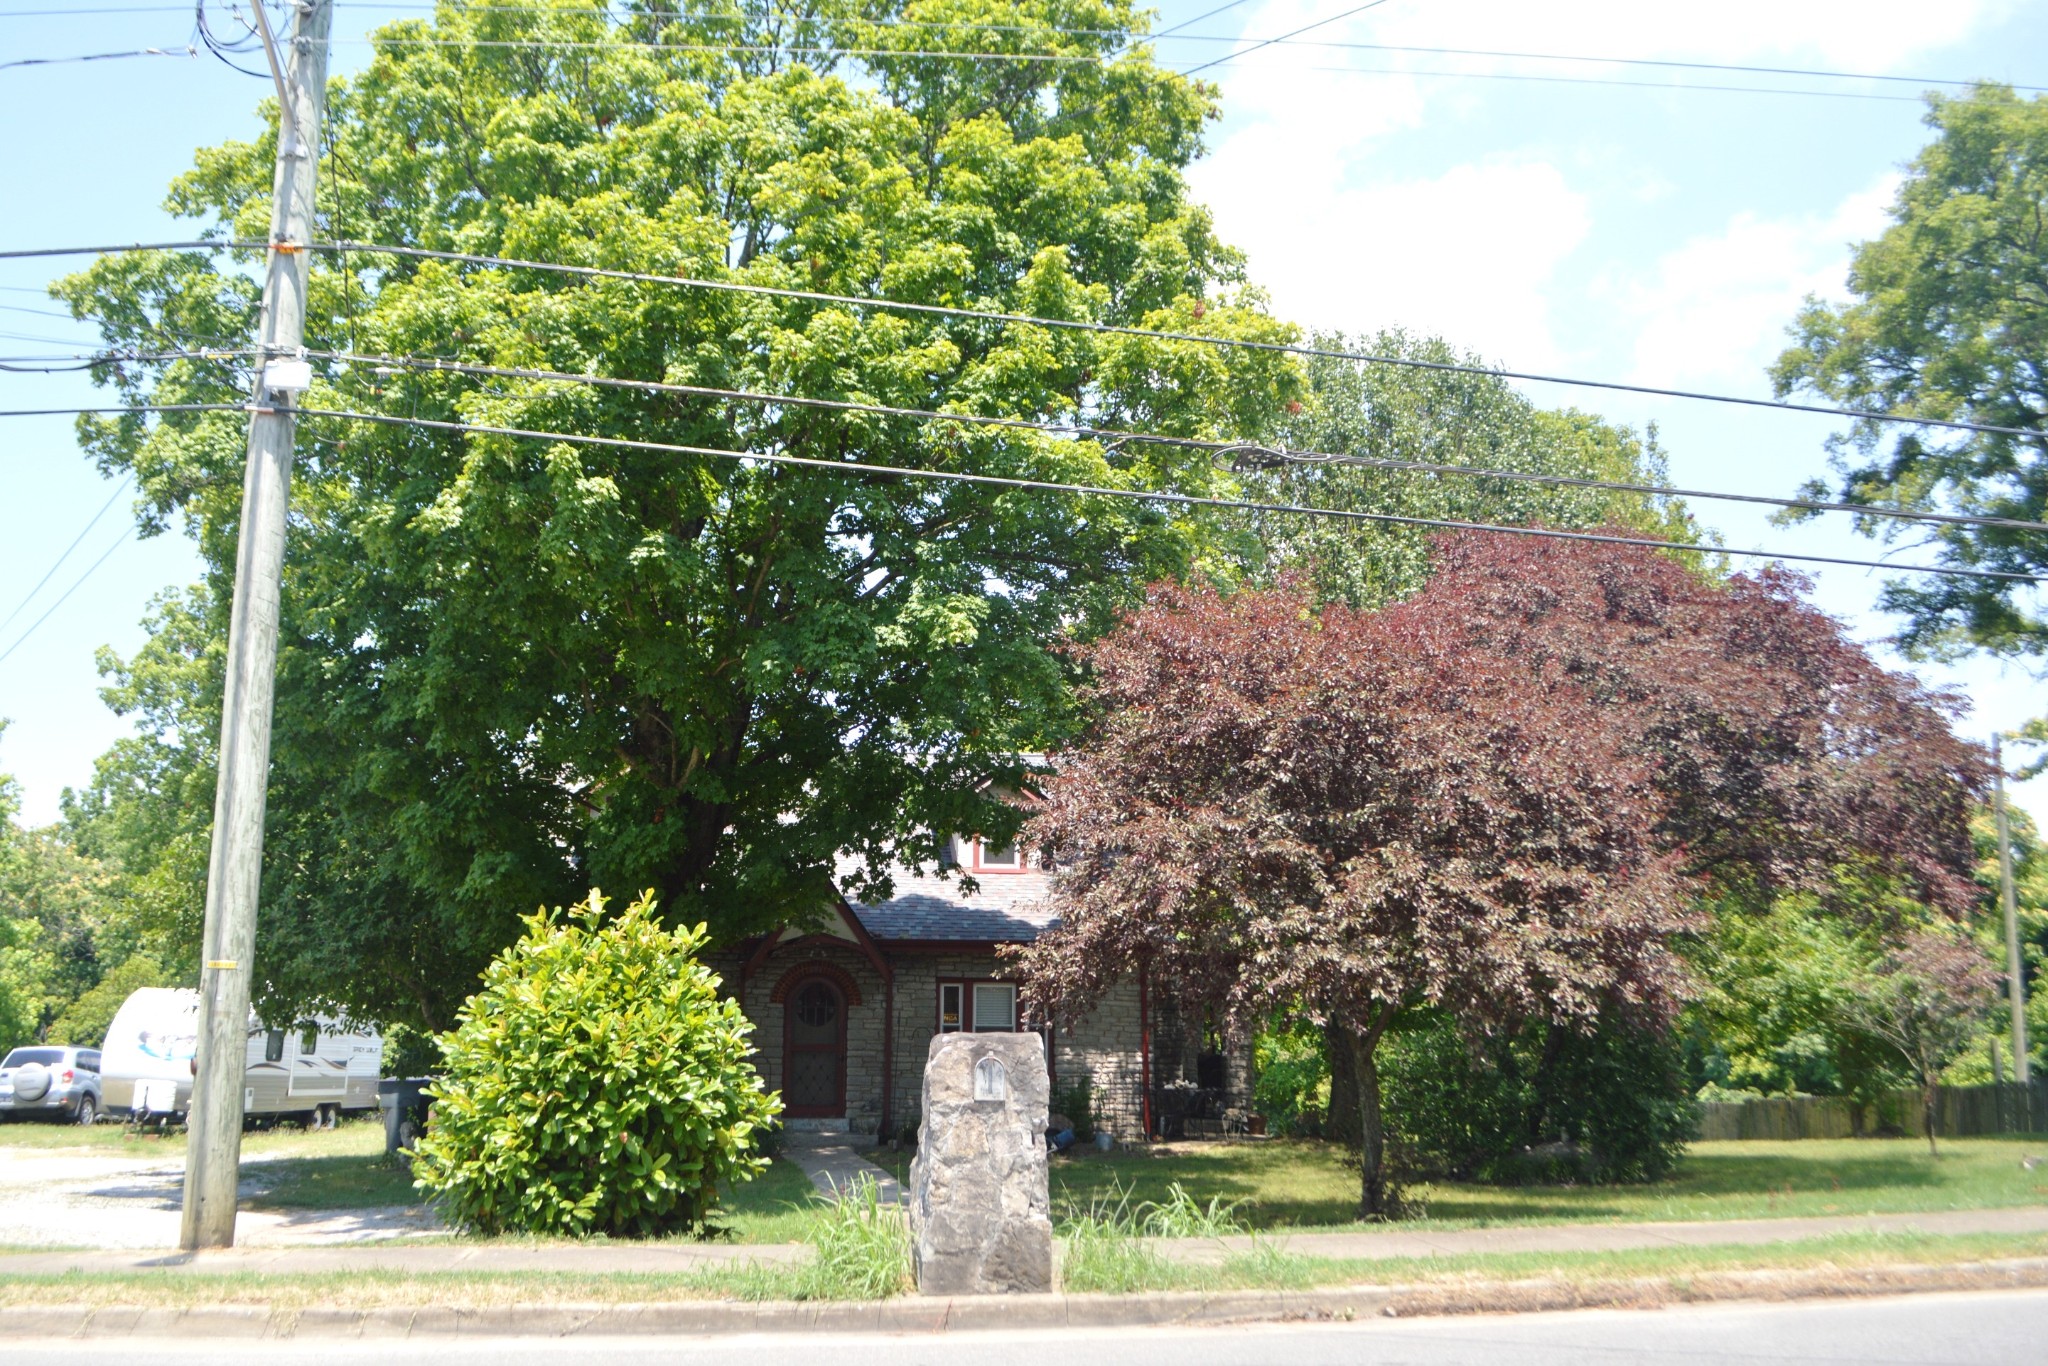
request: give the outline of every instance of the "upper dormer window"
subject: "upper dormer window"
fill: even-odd
[[[1024,870],[1025,864],[1019,848],[1014,841],[1001,844],[979,838],[972,840],[972,871],[1016,872]]]

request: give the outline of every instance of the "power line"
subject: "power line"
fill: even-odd
[[[0,339],[40,343],[63,346],[82,346],[91,344],[88,340],[74,337],[68,338],[58,338],[36,334],[31,334],[0,329]]]
[[[1322,74],[1357,76],[1396,76],[1579,85],[1614,88],[1663,90],[1678,93],[1731,93],[1779,95],[1882,102],[1905,103],[1918,106],[1924,102],[1918,97],[1862,91],[1776,86],[1706,84],[1687,82],[1626,80],[1618,78],[1551,75],[1527,72],[1451,71],[1406,67],[1313,66],[1297,69]]]
[[[1139,41],[1166,37],[1177,33],[1244,4],[1247,0],[1227,0],[1227,2],[1203,13],[1194,18],[1142,37]],[[1184,41],[1202,40],[1228,40],[1208,35],[1186,35]]]
[[[190,46],[180,49],[156,48],[66,56],[18,59],[0,63],[0,70],[15,68],[62,64],[73,64],[142,57],[197,57],[197,48]]]
[[[1864,80],[1928,86],[1972,87],[1972,79],[1925,77],[1866,72],[1555,53],[1453,48],[1302,39],[1297,36],[1377,6],[1380,0],[1272,38],[1215,34],[1188,34],[1179,31],[1244,2],[1237,0],[1180,25],[1151,34],[1100,28],[871,18],[856,22],[869,28],[913,28],[1025,33],[1085,37],[1129,34],[1128,46],[1170,38],[1179,42],[1251,43],[1247,47],[1178,73],[1188,75],[1229,63],[1270,46],[1479,57],[1495,59],[1617,65],[1845,80]],[[1315,70],[1351,74],[1410,74],[1445,78],[1520,79],[1560,83],[1723,92],[1793,94],[1921,102],[1915,97],[1882,96],[1864,92],[1604,80],[1502,73],[1324,67]],[[804,54],[955,56],[1008,60],[1051,59],[1049,54],[900,53],[893,49],[865,50],[829,46],[744,48],[725,44],[706,44],[694,47],[651,41],[617,40],[614,45],[694,51],[781,51]],[[462,6],[466,12],[561,13],[540,6]],[[709,24],[741,22],[741,16],[671,16],[672,21]],[[601,46],[574,40],[497,40],[533,46]],[[1073,61],[1109,61],[1111,55],[1081,55],[1062,58]],[[467,39],[391,40],[462,45]],[[2048,86],[2013,84],[2014,91],[2048,91]],[[624,24],[626,16],[601,16]]]
[[[695,54],[723,53],[823,57],[944,59],[996,63],[1104,64],[1115,59],[1112,53],[1009,52],[876,48],[813,44],[674,43],[644,40],[418,38],[375,36],[333,40],[393,47],[587,51],[634,49]],[[1867,92],[1758,85],[1712,85],[1682,82],[1640,81],[1518,73],[1326,66],[1309,69],[1323,73],[1353,75],[1409,75],[1445,79],[1513,80],[1636,89],[1803,96],[1920,104],[1920,98]],[[1647,59],[1621,59],[1561,54],[1527,54],[1524,59],[1660,65],[1776,75],[1801,74],[1799,69],[1715,64],[1658,63]],[[1252,46],[1176,72],[1185,77],[1228,64],[1270,46],[1292,42],[1286,36],[1254,42]],[[1909,78],[1859,73],[1816,71],[1809,74],[1821,79],[1865,79],[1969,87],[1974,81]],[[1026,32],[1084,36],[1101,30],[1014,27]],[[1304,32],[1386,2],[1373,3],[1292,32]],[[1301,47],[1366,48],[1372,45],[1314,42]],[[1389,51],[1462,51],[1388,46]],[[1473,55],[1495,55],[1513,59],[1517,54],[1464,50]],[[2048,87],[2017,85],[2013,89],[2035,93]],[[1207,40],[1210,35],[1181,35],[1180,41]],[[945,26],[995,29],[1007,26],[977,25]]]
[[[135,404],[92,405],[13,409],[0,409],[0,418],[75,415],[166,413],[245,412],[249,410],[247,403],[218,403],[172,404],[141,403]]]
[[[343,241],[311,244],[310,250],[340,252],[357,251],[536,270],[592,278],[615,279],[969,319],[1191,343],[1451,373],[1457,373],[1868,420],[2036,438],[2042,434],[2029,429],[1882,411],[1797,403],[1419,359],[1070,319],[1056,319],[999,311],[838,294],[742,282],[665,275],[437,250]],[[0,259],[16,254],[0,252]]]
[[[202,43],[219,62],[242,75],[268,80],[270,72],[253,70],[234,60],[236,56],[261,50],[262,45],[260,31],[239,13],[238,7],[234,12],[236,20],[242,24],[244,32],[241,36],[223,39],[214,33],[207,14],[208,0],[194,0],[194,31]],[[252,4],[261,6],[266,0],[251,0]]]
[[[1240,465],[1270,468],[1278,464],[1338,465],[1666,497],[1735,502],[1806,512],[1838,512],[1912,522],[1975,526],[2048,533],[2048,523],[2021,519],[1637,483],[1537,472],[1275,447],[1247,441],[1172,436],[1130,429],[959,412],[698,385],[610,377],[530,367],[499,366],[434,357],[398,356],[327,350],[309,350],[310,357],[354,364],[491,377],[570,383],[628,391],[692,396],[1038,432],[1057,436],[1162,445],[1237,455]],[[85,369],[95,364],[193,359],[227,359],[253,353],[210,350],[77,358]],[[37,358],[0,357],[0,372]],[[207,410],[213,405],[190,405],[186,410]],[[79,410],[43,410],[44,415]]]
[[[1792,68],[1745,64],[1505,50],[1472,49],[1320,40],[1308,46],[1342,50],[1356,50],[1440,56],[1467,56],[1484,58],[1653,67],[1657,68],[1899,83],[1923,86],[1974,86],[1980,80],[1930,77],[1814,68]],[[2010,89],[2032,93],[2048,90],[2048,86],[2012,84]]]
[[[1542,528],[1112,487],[838,460],[473,423],[309,407],[294,409],[299,416],[453,432],[759,462],[848,473],[1066,493],[1216,509],[1320,517],[1360,522],[1483,532],[1883,570],[2030,583],[2043,582],[2043,576],[2017,572],[1845,558]],[[0,418],[65,413],[101,413],[250,411],[246,404],[131,405],[0,411]]]
[[[653,49],[692,54],[729,53],[737,54],[947,60],[999,63],[1099,64],[1106,59],[1094,54],[974,52],[943,50],[839,47],[822,45],[633,43],[624,41],[429,39],[379,37],[331,40],[338,43],[370,43],[386,46],[536,50],[595,50],[624,47]],[[1399,67],[1381,68],[1322,66],[1308,69],[1322,74],[1514,81],[1687,92],[1785,95],[1920,104],[1918,97],[1804,88],[1642,81],[1502,72],[1464,72]],[[158,49],[0,62],[0,69],[145,56],[198,56],[197,47],[176,50]],[[213,56],[242,75],[267,79],[268,73],[242,66],[209,44]],[[1198,65],[1181,74],[1192,74],[1237,61],[1258,47]],[[2038,87],[2014,87],[2031,92]]]
[[[0,356],[0,362],[64,361],[73,360],[97,364],[108,364],[126,362],[146,362],[187,359],[221,359],[258,354],[261,349],[252,347],[214,347],[188,348],[151,351],[112,349],[31,355]]]
[[[1276,45],[1302,48],[1643,67],[1968,88],[1983,78],[1952,78],[1824,68],[1805,68],[1586,54],[1374,43],[1279,36],[1266,40],[1247,35],[1185,33],[1185,29],[1247,2],[1233,1],[1158,32],[1141,33],[1128,29],[873,17],[857,21],[862,27],[1041,33],[1062,36],[1126,36],[1127,46],[1171,38],[1175,42],[1250,43],[1257,45],[1219,59],[1228,62],[1260,47]],[[91,8],[0,11],[0,20],[11,18],[182,12],[183,4]],[[1823,94],[1819,91],[1785,91],[1770,87],[1668,85],[1652,82],[1605,82],[1581,80],[1572,83],[1744,92]],[[1339,67],[1319,69],[1364,74],[1406,74],[1515,80],[1506,73],[1415,71],[1399,68],[1369,70]],[[561,9],[537,5],[458,5],[460,12],[561,15]],[[711,25],[744,23],[745,15],[665,15],[669,23]],[[355,9],[426,13],[435,7],[426,0],[410,3],[388,0],[384,3],[357,3]],[[2021,93],[2048,92],[2048,85],[2000,82]],[[594,10],[589,15],[622,24],[635,17]],[[639,46],[665,47],[671,44],[645,43]]]
[[[62,606],[65,601],[133,535],[134,529],[130,527],[105,550],[65,592],[0,655],[0,663],[4,661]]]
[[[1658,496],[1739,502],[1812,512],[1842,512],[1908,521],[1979,526],[2048,533],[2048,523],[1971,514],[1949,513],[1829,501],[1691,489],[1532,472],[1317,451],[1292,451],[1252,442],[1172,436],[1125,429],[936,410],[666,382],[626,379],[533,368],[499,366],[429,357],[376,355],[334,351],[309,351],[311,356],[351,363],[504,378],[573,383],[620,390],[706,397],[1041,432],[1051,435],[1164,445],[1245,456],[1242,462],[1270,468],[1273,464],[1336,465],[1535,483],[1545,485]]]
[[[34,586],[5,618],[0,620],[0,630],[4,630],[29,604],[120,496],[128,487],[131,478],[125,476],[104,504],[92,517]]]
[[[604,51],[624,49],[654,50],[686,54],[731,53],[735,54],[883,58],[943,59],[985,62],[1033,62],[1098,65],[1104,60],[1097,54],[971,51],[849,47],[815,44],[786,44],[674,43],[623,40],[489,39],[441,39],[379,36],[331,40],[336,44],[367,44],[372,46],[441,49]]]
[[[1076,494],[1228,510],[1327,517],[1372,523],[1477,531],[1579,541],[1914,572],[2039,583],[2042,575],[1942,566],[1889,564],[1884,562],[1675,542],[1651,537],[1633,537],[1277,503],[896,466],[709,447],[340,410],[300,408],[299,415],[488,435],[769,463],[832,471]]]
[[[145,352],[127,351],[76,352],[54,355],[0,356],[0,372],[49,374],[88,370],[109,365],[129,363],[152,363],[181,360],[229,360],[258,353],[255,348],[214,349]]]
[[[358,252],[530,270],[596,279],[612,279],[966,319],[1199,344],[1299,356],[1700,401],[1843,418],[2037,439],[2044,433],[2033,429],[1879,410],[1826,406],[1455,363],[1071,319],[1058,319],[991,310],[839,294],[738,281],[716,280],[385,244],[341,241],[308,244],[308,250],[339,253]],[[269,250],[266,242],[201,240],[185,242],[0,250],[0,260],[158,250]]]
[[[1288,41],[1313,30],[1327,26],[1385,4],[1386,0],[1370,0],[1366,3],[1298,28],[1276,38],[1271,38],[1256,42],[1253,46],[1183,70],[1179,74],[1189,76],[1211,68],[1227,61],[1232,61],[1271,46]]]

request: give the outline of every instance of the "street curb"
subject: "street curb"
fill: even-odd
[[[1920,1292],[2048,1287],[2048,1257],[1925,1266],[1733,1272],[1582,1282],[1548,1279],[1338,1287],[1317,1290],[984,1296],[932,1299],[909,1297],[873,1302],[779,1302],[689,1301],[600,1305],[275,1309],[257,1304],[185,1308],[48,1306],[0,1309],[0,1339],[337,1339],[679,1336],[742,1334],[857,1333],[929,1334],[1001,1330],[1156,1326],[1652,1307],[1726,1300],[1772,1301],[1893,1295]]]

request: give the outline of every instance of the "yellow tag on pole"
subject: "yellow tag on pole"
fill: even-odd
[[[237,969],[239,965],[237,960],[207,960],[204,966],[210,969],[231,970]]]

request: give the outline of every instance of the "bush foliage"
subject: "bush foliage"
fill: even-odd
[[[1589,1032],[1532,1022],[1517,1030],[1472,1042],[1442,1013],[1422,1010],[1401,1021],[1382,1044],[1382,1105],[1394,1164],[1401,1178],[1443,1177],[1508,1185],[1553,1182],[1635,1183],[1657,1180],[1671,1173],[1697,1126],[1681,1042],[1669,1033],[1604,1021]],[[1256,1038],[1256,1104],[1276,1131],[1312,1134],[1322,1127],[1330,1100],[1330,1078],[1320,1031],[1301,1025],[1268,1029]]]
[[[1473,1046],[1447,1021],[1425,1019],[1390,1036],[1382,1071],[1388,1120],[1400,1166],[1411,1175],[1448,1176],[1502,1184],[1584,1181],[1618,1183],[1654,1181],[1670,1174],[1696,1130],[1696,1112],[1688,1092],[1680,1047],[1671,1034],[1605,1022],[1590,1031],[1538,1024]]]
[[[666,930],[656,918],[652,891],[609,921],[595,889],[583,906],[525,918],[526,934],[491,962],[482,989],[464,1004],[455,1030],[441,1038],[443,1064],[428,1134],[417,1147],[413,1164],[419,1186],[439,1196],[456,1223],[487,1233],[654,1235],[702,1228],[717,1208],[721,1184],[750,1179],[767,1165],[756,1151],[756,1135],[780,1110],[749,1062],[751,1026],[734,1002],[718,998],[719,979],[695,959],[705,940],[705,927]]]
[[[1320,1031],[1303,1023],[1280,1024],[1257,1035],[1254,1046],[1256,1077],[1253,1102],[1273,1133],[1307,1135],[1318,1131],[1329,1104],[1331,1078]]]

